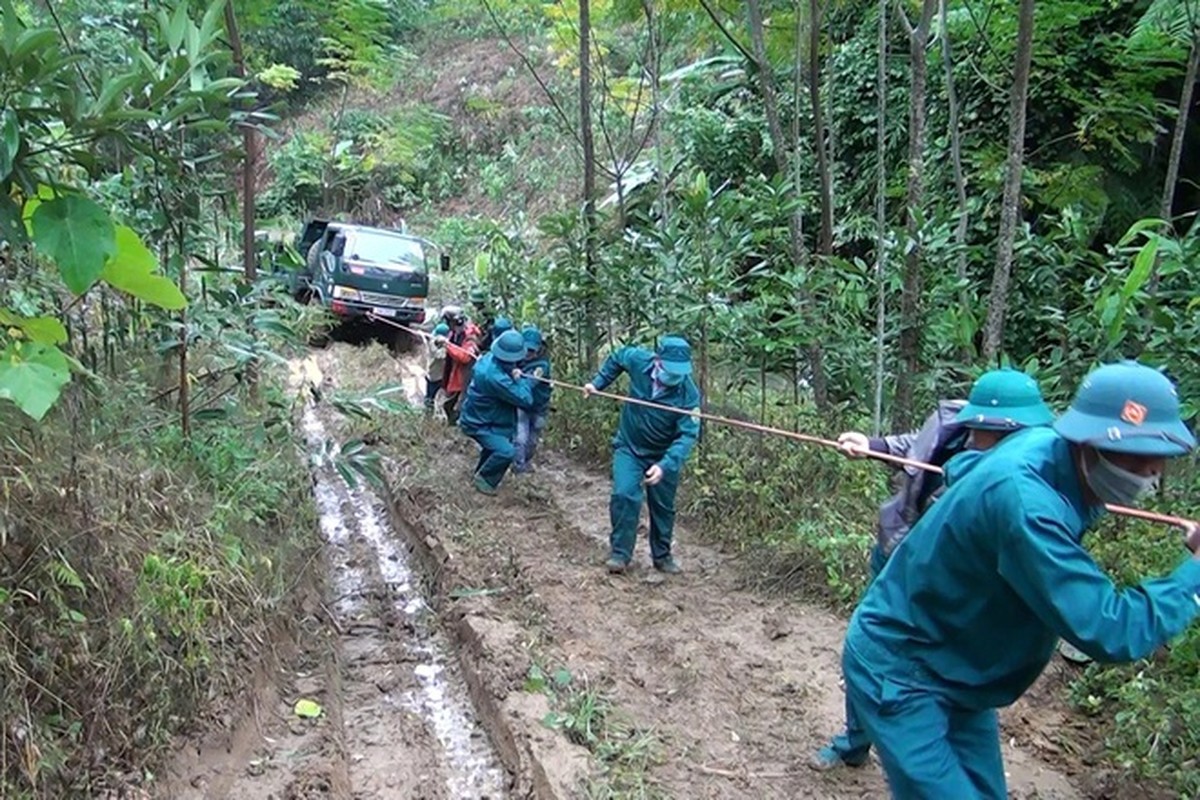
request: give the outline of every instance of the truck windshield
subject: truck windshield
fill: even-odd
[[[399,236],[360,230],[354,232],[345,250],[350,260],[370,262],[381,266],[399,269],[424,270],[425,266],[423,249],[419,242]]]

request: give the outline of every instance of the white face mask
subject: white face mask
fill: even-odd
[[[1097,497],[1104,502],[1130,506],[1159,487],[1160,475],[1143,476],[1125,469],[1108,460],[1101,451],[1096,450],[1096,462],[1089,467],[1085,466],[1085,476],[1088,484]]]

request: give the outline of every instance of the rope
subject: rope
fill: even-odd
[[[698,409],[690,410],[594,389],[591,394],[626,404],[636,405],[688,416],[715,423],[781,437],[801,442],[834,448],[857,455],[902,466],[908,466],[935,474],[944,474],[944,470],[939,466],[916,460],[858,448],[845,446],[835,440],[702,412]],[[1115,514],[1174,526],[1190,531],[1200,523],[1175,516],[1113,504],[1105,504],[1106,510]],[[529,373],[519,373],[523,376],[555,387],[588,393],[582,386]],[[392,320],[377,316],[369,312],[367,316],[424,339],[433,339],[432,334],[405,326]]]

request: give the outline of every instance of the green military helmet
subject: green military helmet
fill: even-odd
[[[490,351],[496,361],[508,364],[516,364],[525,359],[526,355],[525,341],[520,332],[513,330],[509,330],[496,338],[491,347]]]
[[[488,303],[490,299],[489,293],[486,288],[480,286],[476,286],[470,289],[468,296],[469,301],[476,305],[483,305]]]
[[[1007,368],[987,372],[974,383],[970,392],[967,405],[962,408],[956,417],[956,421],[968,428],[998,431],[1011,431],[1023,428],[1047,425],[1053,421],[1054,415],[1045,403],[1037,382],[1030,376],[1017,370]]]
[[[1157,370],[1132,360],[1105,365],[1094,370],[1085,377],[1070,407],[1054,424],[1055,431],[1073,443],[1090,445],[1100,450],[1154,457],[1172,457],[1184,455],[1195,447],[1195,437],[1181,419],[1179,401],[1174,384]]]

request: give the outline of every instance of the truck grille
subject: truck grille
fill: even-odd
[[[363,291],[361,294],[361,302],[370,305],[384,307],[406,307],[410,305],[412,298],[404,297],[400,297],[393,295]]]

